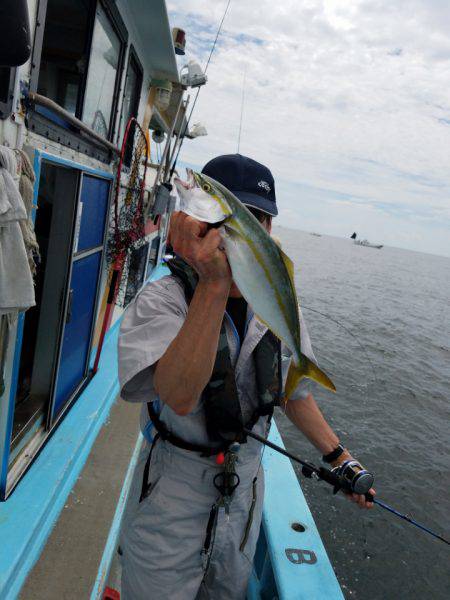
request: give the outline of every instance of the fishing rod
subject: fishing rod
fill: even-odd
[[[341,489],[346,493],[355,493],[360,495],[364,495],[367,501],[372,502],[378,506],[413,525],[448,545],[450,545],[450,541],[418,522],[408,515],[400,512],[383,502],[377,499],[369,492],[374,482],[374,476],[364,469],[362,469],[357,461],[351,460],[346,461],[339,467],[331,470],[324,467],[318,467],[313,464],[303,460],[299,457],[291,453],[250,430],[244,428],[243,432],[247,436],[252,438],[281,454],[298,463],[302,466],[302,474],[306,477],[324,481],[333,486],[335,494]]]

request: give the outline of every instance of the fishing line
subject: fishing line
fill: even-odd
[[[373,374],[374,378],[374,382],[377,383],[377,380],[375,368],[365,348],[356,335],[352,331],[337,320],[332,317],[331,316],[316,309],[302,304],[301,307],[302,311],[304,309],[309,310],[318,314],[328,319],[333,322],[344,330],[353,338],[354,338],[357,343],[362,350],[366,358],[372,369]]]
[[[212,47],[205,67],[205,72],[204,70],[205,74],[207,70],[213,53],[215,49],[218,38],[221,32],[222,27],[230,5],[232,0],[228,0],[225,10],[218,28],[214,42]]]
[[[244,108],[245,92],[246,77],[247,71],[247,67],[245,67],[243,79],[242,95],[241,102],[241,108],[240,119],[238,136],[237,153],[239,154],[240,149],[241,133],[242,129],[243,113]]]
[[[169,180],[171,179],[175,170],[177,162],[185,137],[186,132],[188,128],[193,112],[195,108],[198,97],[203,86],[198,88],[187,120],[181,138],[177,153],[172,167],[170,171]],[[219,25],[216,34],[210,53],[207,60],[204,72],[206,74],[209,65],[217,43],[219,36],[221,32],[224,21],[228,12],[229,7],[231,3],[231,0],[228,0],[226,7]]]

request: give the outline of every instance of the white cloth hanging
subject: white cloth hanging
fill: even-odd
[[[21,228],[20,221],[27,220],[27,212],[17,186],[19,176],[16,157],[14,151],[4,146],[0,146],[0,314],[7,314],[19,310],[25,310],[35,305],[35,298],[33,281]]]
[[[34,229],[34,224],[32,218],[32,214],[33,208],[38,208],[33,204],[34,196],[34,192],[35,174],[30,160],[25,152],[21,150],[15,150],[18,164],[18,169],[20,176],[18,185],[20,194],[22,198],[27,215],[27,220],[20,220],[20,225],[27,253],[30,268],[33,278],[36,274],[36,263],[40,263],[40,253]]]

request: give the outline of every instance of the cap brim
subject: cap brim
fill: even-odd
[[[249,207],[254,208],[268,214],[272,216],[278,216],[278,211],[275,203],[263,197],[253,193],[244,191],[232,191],[233,194],[244,204]]]

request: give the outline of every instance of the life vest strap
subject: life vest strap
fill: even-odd
[[[214,447],[206,446],[189,442],[184,440],[169,430],[164,422],[159,417],[153,406],[153,402],[148,402],[147,405],[149,416],[156,430],[162,439],[181,449],[198,453],[205,457],[210,457],[226,451],[231,442]]]
[[[246,442],[246,437],[243,433],[235,435],[237,440],[231,440],[214,447],[206,446],[189,442],[178,436],[169,430],[164,422],[160,419],[158,414],[155,410],[152,402],[148,402],[147,407],[149,416],[160,438],[181,449],[198,453],[202,456],[209,457],[217,455],[226,452],[232,443],[238,440],[241,443]],[[243,429],[252,430],[259,418],[267,415],[269,424],[273,414],[273,407],[263,413],[256,409],[251,418]]]

